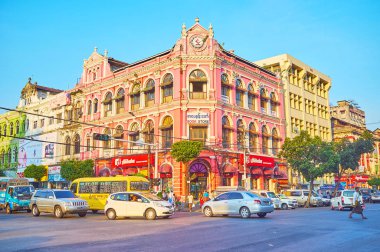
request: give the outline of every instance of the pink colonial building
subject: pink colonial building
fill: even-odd
[[[94,159],[96,163],[96,176],[127,175],[141,173],[152,178],[161,179],[161,189],[173,189],[176,195],[184,195],[185,187],[190,185],[191,191],[196,197],[200,191],[207,190],[212,191],[218,186],[245,186],[254,189],[268,189],[275,190],[283,184],[287,184],[286,168],[276,156],[284,139],[284,120],[282,86],[274,74],[226,50],[215,40],[212,26],[207,30],[197,22],[188,30],[183,24],[181,37],[171,49],[130,64],[108,57],[107,51],[102,55],[95,50],[84,63],[82,79],[73,92],[80,93],[83,98],[83,113],[82,120],[88,124],[82,126],[81,143],[81,159]],[[201,141],[206,145],[199,157],[189,164],[190,182],[185,181],[186,172],[182,164],[176,162],[171,156],[170,148],[174,142],[187,139]],[[110,141],[100,141],[92,139],[95,132],[112,136]],[[152,145],[140,145],[135,143],[142,140]]]

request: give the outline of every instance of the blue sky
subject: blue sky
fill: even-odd
[[[350,99],[355,100],[365,112],[369,129],[380,128],[380,84],[378,74],[380,54],[380,1],[330,1],[307,1],[265,0],[229,1],[225,0],[211,1],[107,1],[43,0],[26,1],[0,0],[0,41],[1,51],[0,70],[1,74],[0,85],[2,91],[0,95],[0,106],[15,108],[22,89],[30,76],[41,85],[62,89],[73,88],[81,74],[83,59],[88,58],[96,45],[101,53],[107,48],[111,57],[130,63],[171,48],[180,37],[181,27],[184,22],[188,28],[193,25],[195,17],[199,17],[201,26],[208,27],[211,22],[215,32],[215,38],[228,49],[234,49],[236,54],[248,60],[253,61],[284,53],[288,53],[331,77],[333,81],[330,93],[330,102],[335,105],[337,100]]]

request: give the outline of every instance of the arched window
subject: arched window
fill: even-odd
[[[65,144],[65,155],[71,155],[71,141],[70,137],[66,137]]]
[[[104,101],[103,99],[104,111],[104,115],[105,117],[113,115],[112,114],[112,93],[110,92],[109,91],[106,95]]]
[[[240,107],[244,107],[244,96],[245,90],[243,86],[241,79],[236,79],[236,105]]]
[[[74,154],[79,154],[80,152],[80,137],[77,133],[74,137]]]
[[[87,115],[91,115],[92,113],[92,102],[90,99],[87,104]]]
[[[146,143],[150,143],[153,144],[154,134],[154,125],[152,120],[148,120],[145,124],[145,126],[143,130],[144,136],[144,140]]]
[[[254,110],[256,110],[256,100],[257,94],[255,92],[253,85],[250,83],[248,86],[248,105],[249,109]]]
[[[244,120],[240,119],[237,122],[237,146],[238,150],[243,150],[245,146],[245,131],[243,121]]]
[[[270,134],[269,136],[268,131],[265,125],[264,127],[263,125],[262,130],[262,153],[264,154],[268,154],[269,140]]]
[[[94,100],[94,105],[93,103],[94,111],[93,109],[94,113],[96,113],[98,112],[98,100],[96,97]]]
[[[109,150],[111,147],[111,140],[107,140],[109,141],[103,141],[103,151],[109,151]],[[106,128],[103,133],[103,134],[108,135],[110,136],[111,134],[111,130],[108,128]]]
[[[222,146],[225,148],[230,148],[231,144],[231,138],[233,127],[232,127],[230,122],[226,115],[222,119]]]
[[[11,122],[10,125],[10,135],[12,136],[14,132],[13,130],[14,130],[13,126],[13,122]]]
[[[132,124],[129,132],[129,140],[133,142],[137,142],[139,139],[139,134],[140,134],[138,122],[137,124],[136,122]],[[138,144],[134,143],[131,143],[131,146],[135,146]]]
[[[116,128],[116,130],[114,136],[115,139],[119,139],[123,139],[124,137],[124,130],[122,125],[118,125]],[[123,142],[121,141],[117,141],[117,140],[115,141],[116,145],[116,148],[123,148]]]
[[[261,112],[267,114],[268,110],[268,100],[269,98],[265,89],[263,87],[260,91],[260,100]]]
[[[25,130],[29,130],[29,119],[26,119],[25,128]]]
[[[18,149],[16,146],[14,149],[14,153],[13,151],[14,155],[13,158],[14,156],[13,161],[16,162],[18,161]]]
[[[12,161],[11,157],[12,155],[11,149],[8,149],[8,156],[7,154],[8,158],[7,161],[8,159],[8,166]]]
[[[169,73],[164,76],[161,86],[162,94],[162,103],[167,103],[172,101],[173,97],[173,75]]]
[[[276,155],[279,153],[280,143],[281,138],[279,136],[278,132],[276,128],[275,127],[272,131],[272,152],[275,156]]]
[[[273,91],[270,95],[271,112],[272,117],[273,116],[277,116],[277,108],[279,103],[276,97],[274,92]]]
[[[86,151],[91,151],[91,136],[88,134],[87,133],[86,140]]]
[[[250,152],[257,152],[258,138],[258,133],[254,124],[255,123],[250,123],[249,130],[249,146]]]
[[[190,87],[190,98],[193,99],[206,99],[207,97],[207,78],[204,72],[198,69],[191,72],[189,77]]]
[[[134,84],[134,86],[132,88],[132,92],[130,93],[131,101],[131,108],[132,110],[136,110],[140,108],[140,84]]]
[[[147,82],[146,87],[144,90],[145,94],[145,105],[146,107],[150,107],[154,105],[155,95],[155,83],[153,79],[149,79]]]
[[[118,90],[116,98],[115,97],[116,103],[116,110],[117,114],[122,113],[124,112],[125,100],[125,93],[124,88],[123,90],[122,88]]]
[[[19,121],[16,121],[16,134],[19,134],[20,132],[20,125]]]
[[[171,117],[170,116],[166,116],[163,121],[162,126],[160,127],[162,134],[162,144],[163,148],[169,148],[172,146],[173,142],[173,121]]]
[[[229,83],[228,75],[226,74],[222,74],[221,77],[221,81],[222,97],[221,96],[222,101],[229,104],[230,103],[231,91],[231,83]]]
[[[81,102],[79,101],[78,101],[75,106],[75,120],[77,120],[82,117],[83,113],[82,110],[83,106]]]

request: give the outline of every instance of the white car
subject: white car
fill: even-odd
[[[332,210],[337,209],[342,210],[345,208],[352,210],[353,206],[353,195],[355,191],[353,190],[344,190],[340,191],[337,191],[336,195],[331,200],[331,208]]]
[[[211,200],[204,203],[202,207],[202,211],[206,217],[211,217],[214,215],[239,215],[243,218],[249,218],[253,214],[257,214],[261,218],[265,217],[267,213],[270,213],[274,211],[274,207],[270,199],[260,197],[252,192],[244,191],[233,191],[229,192],[223,193]]]
[[[277,197],[276,196],[274,192],[263,190],[252,190],[252,192],[260,196],[261,197],[268,198],[272,201],[272,205],[273,203],[275,209],[280,209],[281,207],[281,202],[279,198]]]
[[[280,200],[280,205],[282,210],[286,210],[290,208],[293,209],[297,208],[298,206],[298,201],[295,199],[291,199],[287,197],[287,196],[283,194],[278,194],[280,195],[277,195]]]
[[[285,195],[291,199],[296,199],[298,203],[299,206],[305,206],[306,203],[308,198],[309,192],[309,190],[295,189],[293,190],[286,190],[284,193]],[[313,206],[322,206],[323,204],[322,199],[319,197],[313,192],[312,193],[310,200],[310,204]]]
[[[113,220],[119,217],[144,217],[149,220],[153,220],[159,217],[168,218],[174,213],[174,209],[173,205],[166,201],[165,201],[153,194],[148,193],[124,192],[118,192],[110,195],[107,200],[104,210],[105,214],[109,220]]]

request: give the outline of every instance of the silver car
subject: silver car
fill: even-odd
[[[66,214],[77,214],[81,217],[85,217],[89,208],[87,201],[76,197],[71,191],[67,190],[55,190],[45,189],[43,190],[37,190],[33,195],[29,206],[32,211],[33,216],[39,216],[41,212],[52,213],[58,218],[62,218]]]
[[[261,218],[265,217],[267,213],[270,213],[274,211],[274,207],[270,199],[260,197],[252,192],[244,191],[232,191],[221,194],[214,199],[206,202],[204,204],[202,207],[202,211],[206,217],[211,217],[214,215],[239,215],[243,218],[249,218],[252,214],[256,214]]]

